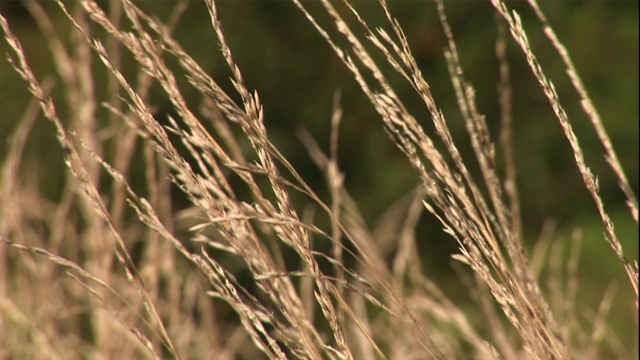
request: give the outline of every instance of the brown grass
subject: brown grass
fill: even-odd
[[[500,33],[495,46],[500,68],[501,147],[497,149],[485,119],[476,106],[474,86],[466,80],[443,1],[435,1],[447,42],[445,53],[455,94],[476,158],[464,159],[446,120],[411,51],[405,33],[383,0],[379,4],[389,22],[383,27],[371,27],[351,4],[322,0],[311,10],[307,2],[293,1],[352,74],[371,103],[393,143],[400,149],[421,179],[415,191],[385,214],[393,238],[369,229],[347,189],[338,162],[338,130],[343,114],[340,95],[335,96],[329,154],[324,154],[311,135],[301,131],[300,138],[327,181],[328,200],[319,196],[270,140],[259,95],[247,86],[225,37],[214,0],[205,1],[222,55],[230,70],[236,94],[228,94],[170,35],[188,3],[179,2],[166,25],[141,10],[130,0],[113,1],[107,14],[92,0],[67,8],[67,2],[57,2],[72,24],[72,43],[64,45],[41,4],[33,0],[25,2],[46,37],[64,95],[58,104],[50,95],[50,81],[40,81],[31,69],[22,46],[2,16],[0,22],[11,51],[10,61],[36,99],[15,129],[0,180],[0,359],[216,358],[393,359],[590,359],[602,356],[603,343],[619,358],[635,358],[607,328],[606,316],[615,290],[611,287],[586,321],[576,301],[579,234],[570,245],[569,261],[562,258],[564,244],[544,235],[530,255],[524,245],[513,143],[510,74],[505,49],[512,39],[519,47],[554,112],[571,147],[575,163],[596,206],[606,232],[605,239],[624,268],[634,292],[633,302],[638,306],[638,265],[626,259],[572,126],[551,82],[538,62],[517,14],[499,0],[492,0]],[[424,208],[440,221],[442,229],[457,242],[459,251],[453,258],[473,272],[460,276],[475,302],[475,311],[448,298],[421,267],[414,227]],[[60,202],[50,203],[35,186],[21,184],[20,163],[29,132],[38,116],[37,106],[56,128],[69,170]],[[548,37],[560,55],[627,200],[631,216],[638,223],[638,204],[599,116],[571,60],[535,1],[529,1]],[[409,112],[370,51],[380,51],[386,63],[411,85],[432,119],[436,132],[427,132]],[[157,120],[148,90],[153,83],[160,86],[177,115],[166,127]],[[98,59],[110,74],[104,99],[97,95],[93,59]],[[146,186],[140,190],[131,184],[134,157],[142,158]],[[174,185],[190,200],[190,207],[178,213],[169,191]],[[184,77],[204,100],[197,110],[179,84]],[[123,69],[123,54],[130,54],[139,68],[133,76]],[[292,194],[302,193],[313,207],[295,207]],[[543,288],[542,267],[554,274],[568,274],[551,278],[547,288]],[[230,183],[231,173],[251,195],[238,195],[238,185]],[[298,271],[288,271],[285,262],[295,258],[301,265]],[[330,220],[326,226],[318,226],[316,209]],[[481,176],[474,177],[468,163],[478,162]],[[106,32],[106,41],[95,36],[96,27]],[[503,159],[507,168],[504,176],[496,170]],[[62,119],[58,108],[75,109]],[[179,69],[167,65],[167,59],[176,60]]]

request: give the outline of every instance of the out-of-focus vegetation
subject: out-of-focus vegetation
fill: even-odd
[[[334,91],[341,91],[347,117],[343,125],[341,151],[349,187],[370,206],[364,206],[368,218],[372,219],[388,206],[388,202],[412,187],[416,179],[377,123],[371,120],[373,111],[348,72],[292,4],[287,2],[245,2],[223,1],[219,5],[230,44],[249,84],[257,90],[269,105],[265,107],[266,117],[285,152],[292,154],[295,163],[304,165],[308,160],[292,129],[305,128],[320,138],[328,134],[329,125],[325,120]],[[606,2],[543,2],[544,9],[559,36],[565,43],[596,105],[601,113],[614,144],[618,144],[621,159],[632,184],[638,187],[637,135],[638,131],[638,51],[638,3],[631,1]],[[541,220],[551,217],[570,223],[584,213],[594,213],[568,154],[568,149],[557,123],[551,120],[552,114],[520,54],[512,47],[509,51],[513,64],[514,110],[527,109],[516,113],[515,129],[518,161],[523,169],[520,181],[528,231],[533,235],[539,231]],[[498,71],[493,50],[496,32],[489,4],[466,2],[450,2],[447,6],[467,76],[478,88],[478,105],[496,131],[498,127],[497,79]],[[445,42],[433,4],[399,1],[389,4],[397,17],[404,25],[408,40],[427,79],[438,85],[433,90],[449,118],[459,116],[442,52]],[[579,99],[573,94],[562,64],[542,34],[541,26],[532,26],[529,35],[543,65],[556,80],[556,86],[596,173],[606,168],[601,149],[580,110]],[[175,30],[175,36],[189,53],[217,78],[228,76],[200,4],[193,3]],[[42,76],[53,75],[50,56],[42,35],[21,2],[0,3],[0,11],[11,20],[15,32],[23,42],[36,72]],[[10,133],[29,100],[26,89],[6,62],[0,69],[2,84],[0,132],[6,136]],[[42,145],[31,147],[27,156],[43,160],[43,165],[62,166],[56,153],[55,140],[44,122],[34,131],[34,142]],[[600,176],[602,196],[615,207],[622,206],[623,198],[613,177]],[[166,17],[174,4],[153,0],[140,5]],[[54,4],[43,2],[58,27],[64,29],[70,26]],[[375,21],[383,21],[382,14],[373,4],[355,3]],[[534,17],[524,4],[516,4],[525,22],[535,23]],[[56,196],[55,182],[47,181],[47,193]],[[411,90],[396,77],[400,91],[410,94]],[[315,169],[310,164],[307,170],[312,174]],[[463,131],[462,121],[456,131]]]
[[[368,102],[346,69],[290,2],[223,1],[219,5],[230,44],[250,86],[259,91],[264,102],[267,122],[278,146],[318,185],[324,183],[295,134],[296,129],[307,129],[319,139],[328,138],[330,126],[326,119],[334,92],[341,91],[346,117],[341,129],[340,160],[346,174],[347,186],[364,205],[362,210],[371,222],[398,196],[410,190],[416,182],[416,176],[380,127]],[[638,3],[633,1],[591,2],[543,2],[544,9],[570,53],[605,123],[634,189],[638,189]],[[565,231],[585,226],[596,220],[595,209],[583,186],[562,133],[523,58],[512,46],[509,53],[513,68],[511,73],[515,114],[514,128],[517,160],[521,167],[519,180],[526,232],[531,240],[536,238],[545,219],[556,219]],[[493,49],[497,31],[488,4],[450,1],[447,6],[467,76],[478,89],[477,105],[497,134],[499,123],[497,92],[498,70]],[[402,23],[425,77],[437,86],[433,90],[447,116],[454,119],[460,116],[452,90],[442,50],[445,43],[433,4],[399,1],[390,3],[394,13]],[[607,172],[602,148],[581,111],[579,100],[573,93],[563,67],[538,25],[529,34],[543,64],[553,78],[595,173]],[[189,53],[216,78],[229,77],[201,5],[193,3],[176,29],[175,36]],[[54,200],[59,194],[63,169],[59,147],[48,123],[42,122],[33,131],[27,153],[28,161],[41,176],[41,186]],[[53,75],[50,56],[42,35],[21,2],[2,2],[0,11],[11,19],[17,35],[23,41],[36,73],[43,77]],[[29,100],[27,89],[6,62],[0,69],[4,95],[0,99],[0,132],[6,141]],[[613,176],[599,176],[602,196],[613,209],[624,208],[624,198]],[[168,15],[173,3],[153,1],[140,5],[155,11],[160,17]],[[62,30],[70,26],[55,4],[42,3]],[[383,21],[383,15],[374,4],[355,3],[375,21]],[[625,244],[631,253],[637,252],[637,238],[632,225]],[[526,22],[536,23],[534,17],[524,4],[516,4]],[[400,91],[410,97],[412,89],[396,77]],[[464,132],[462,120],[452,123],[453,131]],[[417,98],[407,106],[419,106]],[[622,222],[631,221],[622,215]],[[97,93],[105,88],[97,86]]]

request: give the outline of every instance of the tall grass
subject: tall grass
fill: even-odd
[[[569,144],[577,168],[595,204],[604,229],[603,254],[619,259],[634,294],[628,301],[638,307],[638,264],[625,255],[582,149],[553,84],[533,53],[519,16],[499,0],[492,0],[499,31],[496,47],[500,77],[500,139],[493,139],[486,120],[476,105],[474,86],[466,79],[443,0],[435,3],[446,39],[445,54],[454,91],[476,159],[464,158],[451,128],[418,65],[403,30],[384,0],[378,3],[388,22],[383,28],[368,23],[350,2],[293,2],[333,50],[368,98],[389,138],[405,156],[421,180],[410,197],[388,211],[396,219],[391,243],[369,229],[347,188],[338,161],[338,130],[343,114],[339,95],[334,100],[329,153],[324,153],[309,133],[299,135],[326,180],[327,196],[320,196],[271,140],[259,94],[248,86],[226,39],[214,0],[205,1],[218,46],[232,77],[234,93],[227,93],[171,36],[189,2],[179,1],[166,24],[128,0],[110,2],[107,12],[95,1],[57,2],[71,24],[72,42],[65,45],[40,2],[24,2],[47,38],[63,98],[51,97],[52,80],[39,80],[30,67],[25,51],[4,17],[0,17],[12,64],[35,98],[16,127],[1,172],[0,191],[0,359],[144,358],[215,359],[295,358],[394,359],[591,359],[607,356],[635,359],[634,349],[626,349],[605,322],[614,292],[607,290],[599,307],[585,316],[577,298],[578,240],[567,260],[545,249],[552,241],[547,237],[531,255],[524,244],[521,207],[516,178],[528,170],[518,168],[513,151],[513,114],[507,44],[515,44],[522,52]],[[25,143],[40,111],[55,127],[68,169],[60,201],[53,203],[21,180],[20,165]],[[447,297],[423,269],[415,229],[421,213],[425,208],[459,247],[453,258],[472,272],[460,274],[475,304],[471,307]],[[534,0],[527,1],[561,59],[596,132],[636,225],[639,205],[599,115],[566,50]],[[410,85],[428,113],[435,131],[429,131],[411,114],[389,80],[388,66]],[[172,107],[168,122],[161,122],[149,94],[153,83],[160,87]],[[568,278],[554,277],[546,289],[542,267],[568,273]],[[173,203],[172,189],[179,189],[190,202],[185,210]],[[185,96],[185,78],[202,99],[200,105]],[[95,58],[109,73],[106,83],[97,75]],[[135,61],[136,71],[125,65],[127,55]],[[469,167],[477,161],[480,177]]]

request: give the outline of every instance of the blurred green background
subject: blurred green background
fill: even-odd
[[[326,195],[325,182],[296,136],[297,129],[306,128],[327,152],[333,94],[340,90],[344,116],[340,131],[339,159],[347,187],[357,201],[371,226],[386,208],[413,188],[418,180],[408,163],[383,132],[382,123],[348,71],[293,4],[286,1],[220,1],[218,5],[226,37],[249,88],[257,90],[264,105],[266,126],[272,139],[314,188]],[[585,303],[596,305],[610,279],[619,279],[619,303],[613,314],[619,332],[632,328],[630,293],[622,268],[603,238],[603,230],[593,201],[583,185],[567,143],[553,112],[514,41],[508,43],[512,79],[515,148],[525,236],[532,247],[547,219],[557,222],[557,241],[568,241],[574,228],[584,229],[584,238],[580,274]],[[634,191],[638,191],[638,63],[638,1],[543,1],[539,4],[570,54],[604,122]],[[525,2],[506,2],[520,13],[534,50],[547,76],[551,78],[580,140],[589,166],[598,177],[602,196],[629,260],[638,258],[638,229],[626,208],[623,195],[604,159],[604,152],[579,103],[562,64]],[[494,47],[497,31],[494,13],[488,1],[446,1],[446,8],[466,75],[476,88],[478,109],[485,115],[496,140],[499,128],[499,112],[497,96],[498,69]],[[402,25],[420,67],[450,125],[467,162],[475,164],[446,67],[443,50],[446,44],[433,2],[390,1],[392,11]],[[206,12],[200,2],[192,1],[174,33],[184,48],[232,94],[228,70],[221,56]],[[64,165],[53,127],[42,119],[31,134],[23,172],[38,178],[45,194],[55,201],[62,187]],[[434,218],[424,215],[418,230],[426,268],[454,296],[465,292],[451,274],[449,254],[455,251],[456,243],[442,235]],[[46,42],[20,1],[2,1],[0,9],[23,44],[31,65],[39,77],[55,76]],[[0,64],[0,160],[6,155],[7,140],[30,99],[25,85],[6,61]],[[428,131],[433,131],[428,114],[411,88],[377,57],[405,104]],[[358,0],[354,3],[371,26],[388,27],[377,4]],[[166,19],[176,1],[142,1],[139,5]],[[60,31],[69,30],[69,24],[55,5],[42,1]],[[98,96],[104,93],[104,69],[96,58]],[[163,112],[171,107],[156,87],[151,95]],[[187,86],[184,93],[197,105],[201,99]],[[626,333],[619,334],[629,347],[634,342]],[[309,8],[317,13],[319,3],[308,2]],[[7,53],[7,43],[1,42],[0,52]]]

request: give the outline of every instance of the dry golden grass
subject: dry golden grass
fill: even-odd
[[[35,100],[15,129],[0,181],[0,359],[152,358],[206,359],[301,359],[592,359],[600,357],[603,343],[620,359],[636,357],[607,331],[606,316],[614,290],[608,291],[586,326],[575,303],[577,288],[578,239],[567,263],[559,251],[545,251],[550,239],[543,239],[531,255],[524,248],[513,149],[511,91],[505,48],[512,39],[519,46],[554,112],[571,147],[576,164],[606,229],[605,239],[624,268],[636,296],[628,301],[638,307],[638,265],[626,258],[570,122],[551,82],[537,61],[517,14],[499,0],[493,0],[500,35],[495,46],[500,68],[501,145],[498,152],[485,119],[475,105],[475,89],[466,79],[442,0],[435,1],[447,42],[445,54],[456,96],[476,158],[463,159],[449,126],[411,51],[404,32],[383,0],[378,3],[389,21],[385,28],[371,27],[349,3],[323,0],[311,11],[307,2],[293,1],[352,74],[378,115],[390,138],[411,163],[421,181],[413,194],[388,211],[394,243],[368,229],[338,167],[338,130],[342,115],[340,96],[335,97],[329,155],[322,152],[311,135],[302,131],[300,137],[325,177],[330,199],[321,199],[270,140],[259,95],[247,86],[225,38],[214,0],[205,1],[223,57],[231,71],[235,94],[228,94],[170,35],[188,3],[179,2],[166,25],[141,10],[130,0],[112,1],[107,14],[94,0],[71,4],[57,1],[73,26],[73,44],[64,45],[38,1],[25,2],[46,36],[70,113],[64,120],[50,94],[50,81],[40,81],[30,68],[25,52],[3,16],[0,20],[14,68],[25,81]],[[472,270],[473,277],[461,277],[476,303],[476,313],[448,298],[422,269],[414,231],[420,214],[426,208],[460,247],[454,259]],[[55,126],[69,171],[60,203],[49,203],[36,188],[20,183],[19,165],[28,134],[38,115],[37,106]],[[566,65],[570,78],[599,137],[637,226],[638,203],[598,114],[570,58],[534,0],[528,1]],[[368,49],[377,49],[389,65],[412,86],[434,123],[435,133],[428,133],[409,112]],[[161,87],[177,115],[166,127],[157,118],[148,92],[153,82]],[[109,73],[105,100],[96,96],[92,58],[96,55]],[[291,193],[301,193],[330,220],[325,228],[317,224],[313,210],[294,206]],[[137,148],[143,161],[145,186],[141,191],[132,185],[131,172]],[[178,78],[185,78],[204,100],[198,110],[183,95]],[[170,187],[178,187],[190,201],[190,207],[178,213],[171,200]],[[557,278],[542,290],[541,267],[569,274],[567,281]],[[123,71],[123,52],[131,55],[140,69],[133,76]],[[231,174],[247,188],[250,196],[239,196]],[[300,261],[299,271],[286,270],[285,257]],[[478,162],[481,178],[473,178],[468,163]],[[91,31],[97,27],[105,31],[107,40],[98,39]],[[497,171],[499,160],[507,163],[505,176]],[[109,111],[106,119],[99,118],[99,108]],[[166,64],[169,58],[178,64],[179,70]]]

